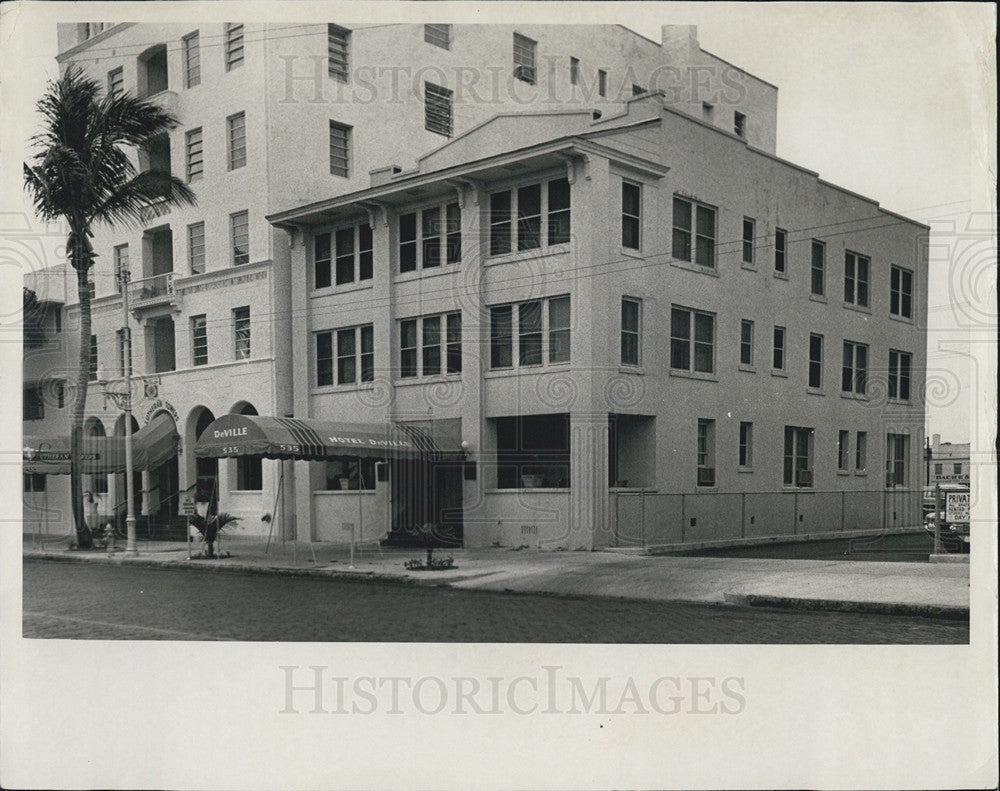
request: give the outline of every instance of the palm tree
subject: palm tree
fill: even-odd
[[[37,152],[24,167],[24,182],[38,216],[45,221],[64,220],[69,227],[67,249],[71,265],[76,272],[80,311],[79,365],[71,418],[71,503],[78,544],[81,548],[92,546],[92,538],[84,520],[82,473],[79,463],[90,360],[91,306],[88,274],[95,257],[90,241],[93,224],[134,224],[142,221],[144,210],[161,199],[175,205],[195,203],[194,193],[180,180],[166,172],[151,169],[139,172],[128,153],[148,146],[152,139],[176,125],[176,118],[159,106],[126,93],[104,95],[100,84],[72,65],[58,81],[50,81],[36,108],[43,117],[42,131],[31,139]]]

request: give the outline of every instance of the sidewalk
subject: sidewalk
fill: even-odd
[[[125,557],[120,550],[111,556],[105,550],[67,551],[68,540],[47,542],[44,551],[26,538],[23,557],[58,561],[127,564],[223,572],[286,574],[344,578],[349,576],[411,584],[449,585],[455,588],[696,603],[859,611],[958,618],[969,617],[969,564],[791,560],[674,556],[625,555],[608,552],[543,552],[497,548],[473,550],[435,550],[435,558],[454,557],[454,569],[430,572],[406,570],[405,561],[425,558],[424,549],[378,549],[368,545],[357,552],[351,569],[349,546],[318,543],[293,545],[238,538],[223,539],[221,551],[230,557],[187,560],[188,547],[184,542],[139,541],[139,557]],[[195,542],[192,549],[196,555],[204,546]]]

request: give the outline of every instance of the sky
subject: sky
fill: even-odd
[[[994,382],[990,359],[996,335],[993,295],[996,282],[995,191],[995,74],[992,44],[995,32],[991,5],[983,3],[628,3],[588,4],[546,3],[514,4],[519,20],[618,22],[659,42],[661,24],[697,24],[701,47],[779,86],[777,155],[818,172],[822,178],[879,201],[883,207],[931,225],[928,331],[928,431],[960,443],[991,432],[996,419],[983,411],[983,391]],[[17,184],[18,144],[34,131],[30,108],[55,72],[55,20],[120,19],[123,8],[169,20],[200,17],[197,7],[181,3],[115,4],[3,3],[0,32],[6,76],[16,69],[17,79],[0,81],[3,103],[4,185]],[[439,3],[410,5],[387,2],[377,4],[383,18],[398,16],[401,21],[425,21],[430,6],[442,21],[487,21],[488,13],[504,14],[508,4]],[[272,19],[274,4],[236,4],[244,18]],[[322,18],[332,14],[348,22],[364,5],[327,3]],[[296,3],[282,3],[282,21],[321,18]],[[20,193],[7,186],[2,193],[4,211],[29,211]]]

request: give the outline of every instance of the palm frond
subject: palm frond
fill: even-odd
[[[159,171],[144,171],[134,175],[130,180],[121,185],[112,193],[108,194],[104,201],[94,208],[92,215],[93,219],[109,223],[120,222],[142,222],[144,210],[157,201],[164,200],[173,205],[189,204],[194,205],[196,201],[195,194],[184,182],[170,174]]]

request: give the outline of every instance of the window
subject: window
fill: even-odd
[[[90,348],[88,370],[88,381],[97,381],[98,363],[98,343],[96,334],[90,335]]]
[[[774,326],[773,331],[773,343],[772,368],[777,371],[784,371],[785,367],[785,328],[780,326]]]
[[[822,296],[825,292],[825,243],[814,239],[811,244],[811,294]]]
[[[353,227],[338,230],[334,235],[335,275],[335,281],[338,286],[355,281],[355,232]]]
[[[697,486],[711,487],[715,485],[715,465],[714,461],[715,427],[715,421],[708,419],[699,419],[697,425]]]
[[[124,83],[123,68],[119,67],[108,72],[107,83],[107,92],[109,96],[118,96],[124,93]]]
[[[400,378],[408,378],[439,375],[443,372],[450,374],[461,373],[461,313],[456,313],[407,319],[400,322]]]
[[[886,470],[886,487],[903,487],[907,485],[908,436],[904,434],[887,433]]]
[[[753,345],[754,325],[753,321],[744,319],[741,322],[740,347],[740,364],[744,366],[753,366]]]
[[[330,459],[324,463],[325,483],[323,487],[323,491],[374,490],[376,483],[375,470],[376,458],[353,459],[349,458]]]
[[[607,72],[604,70],[598,70],[597,77],[598,75],[598,90],[599,96],[603,98],[607,97]]]
[[[199,32],[196,31],[182,38],[185,81],[185,87],[190,88],[200,84],[200,63]]]
[[[639,250],[641,243],[641,185],[630,182],[622,181],[622,226],[621,243],[623,248]]]
[[[333,24],[328,24],[328,74],[341,82],[348,82],[350,31],[346,29]]]
[[[331,287],[332,265],[335,252],[335,262],[336,284],[340,285],[373,279],[373,238],[371,226],[365,223],[335,231],[317,234],[314,239],[314,248],[313,287],[317,289]]]
[[[908,353],[890,348],[889,354],[888,397],[907,401],[910,397],[910,384],[912,355]]]
[[[569,75],[571,85],[578,85],[580,78],[580,60],[574,57],[570,57]]]
[[[187,131],[185,135],[185,151],[186,173],[188,183],[201,179],[203,175],[203,138],[202,129],[201,127]]]
[[[715,267],[716,209],[678,196],[673,197],[673,235],[672,254],[676,260],[692,261],[692,241],[693,245],[694,263],[708,267]]]
[[[425,129],[429,131],[449,137],[452,135],[453,125],[453,91],[448,89],[425,81],[424,88],[425,120]]]
[[[433,45],[446,49],[450,49],[451,31],[451,24],[424,24],[424,41]]]
[[[544,488],[568,488],[570,478],[570,445],[569,414],[527,415],[489,419],[496,428],[497,487],[501,489]]]
[[[775,272],[782,273],[786,272],[787,231],[776,227],[775,234],[775,253],[774,266]]]
[[[208,365],[208,351],[207,328],[206,315],[202,315],[192,316],[190,320],[192,339],[192,358],[194,366]]]
[[[239,360],[244,359],[249,359],[251,355],[251,340],[250,309],[247,305],[232,310],[234,337],[234,347],[235,359]]]
[[[234,170],[245,166],[247,159],[245,114],[241,112],[227,117],[228,165],[229,170]]]
[[[44,401],[41,386],[24,388],[23,393],[23,420],[28,421],[40,420],[44,419]]]
[[[127,334],[127,330],[121,329],[116,331],[116,343],[118,350],[118,359],[120,375],[125,376],[126,358],[126,347],[128,350],[128,361],[129,369],[132,370],[132,353],[131,346]]]
[[[204,222],[199,222],[188,225],[187,230],[188,241],[189,265],[191,274],[197,274],[205,272],[205,231]]]
[[[249,250],[249,224],[247,211],[242,211],[230,215],[230,222],[232,253],[232,260],[234,265],[241,265],[249,263],[250,259]]]
[[[534,83],[536,78],[536,68],[535,63],[537,43],[521,34],[513,33],[513,50],[514,72],[515,77],[529,83]]]
[[[513,342],[516,333],[518,341],[517,365],[525,367],[536,366],[551,363],[569,362],[571,333],[570,324],[570,297],[565,295],[511,305],[491,306],[491,368],[510,368],[514,365]],[[546,337],[549,343],[542,343]],[[513,322],[516,315],[516,328]]]
[[[242,23],[226,23],[224,35],[225,61],[225,70],[228,72],[243,65],[244,57],[244,44],[243,39],[244,27]]]
[[[943,464],[936,464],[934,465],[935,471],[935,475],[938,476],[942,476],[943,474]]]
[[[753,440],[753,422],[740,422],[739,435],[739,457],[738,462],[740,468],[749,468],[753,466],[752,450]]]
[[[869,307],[869,269],[870,261],[867,257],[848,251],[845,254],[845,268],[844,297],[845,303],[854,304],[860,307]]]
[[[46,483],[47,475],[40,473],[23,473],[23,489],[24,493],[43,492],[46,490]]]
[[[838,471],[847,472],[849,463],[849,438],[850,432],[846,430],[840,430],[838,434]]]
[[[961,475],[962,471],[962,467],[961,463],[954,463],[953,466],[953,475]]]
[[[912,306],[913,274],[911,270],[893,265],[891,269],[890,280],[890,313],[904,318],[912,318]]]
[[[416,271],[418,265],[424,269],[433,268],[446,264],[460,263],[461,257],[461,212],[457,203],[427,207],[419,212],[410,212],[399,217],[399,261],[400,273]]]
[[[866,455],[867,433],[862,431],[856,432],[855,457],[855,472],[862,472],[866,470]]]
[[[754,251],[755,223],[754,219],[747,217],[743,217],[742,259],[744,263],[751,264],[754,262]]]
[[[822,365],[823,343],[823,336],[819,334],[810,334],[809,343],[808,386],[813,389],[821,389],[822,385]]]
[[[842,391],[862,395],[866,393],[868,350],[867,345],[849,341],[845,341],[843,345]]]
[[[124,244],[113,247],[113,261],[115,269],[116,283],[118,291],[121,292],[121,273],[129,268],[129,249],[128,244]]]
[[[570,242],[571,221],[570,190],[567,178],[561,178],[494,193],[490,195],[490,255],[501,255],[509,253],[514,249],[521,251]],[[516,225],[512,222],[515,215],[517,219]]]
[[[369,382],[374,380],[374,338],[373,325],[369,324],[356,327],[320,332],[316,334],[317,366],[317,386],[326,386],[352,384],[359,382]],[[336,353],[334,353],[334,342],[336,342]]]
[[[783,481],[786,486],[807,487],[812,487],[813,483],[812,464],[812,441],[814,429],[807,427],[785,426],[784,433],[784,460]]]
[[[640,366],[640,336],[641,300],[623,297],[621,303],[621,364]]]
[[[329,146],[330,174],[347,178],[350,174],[350,147],[352,127],[329,120]]]
[[[671,314],[671,339],[670,364],[673,369],[710,373],[714,372],[714,314],[684,308],[672,307]]]
[[[734,133],[740,137],[746,137],[746,115],[737,111],[734,111]]]

